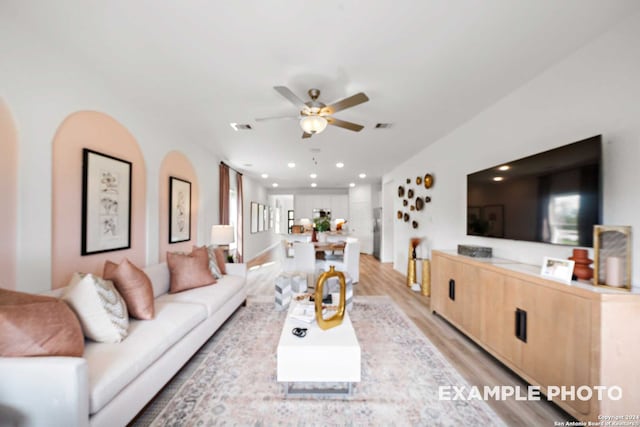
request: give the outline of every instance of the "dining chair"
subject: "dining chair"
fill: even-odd
[[[358,241],[348,241],[345,246],[343,260],[331,260],[326,262],[327,268],[331,265],[334,265],[336,270],[348,273],[354,284],[359,281],[359,266],[360,246]]]
[[[295,272],[295,264],[294,257],[289,255],[290,243],[286,240],[282,240],[281,242],[279,254],[280,254],[280,262],[281,260],[282,271],[287,272]]]
[[[315,247],[312,243],[294,242],[293,246],[294,256],[294,268],[296,272],[307,274],[307,279],[308,287],[314,287],[315,283],[315,279],[319,269],[321,270],[324,266],[323,262],[318,263],[315,254]]]

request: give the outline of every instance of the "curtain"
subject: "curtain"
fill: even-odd
[[[225,164],[221,162],[219,168],[219,224],[225,225],[229,225],[229,192],[230,188],[229,167]]]
[[[240,173],[236,173],[237,183],[237,219],[236,223],[237,249],[236,255],[238,264],[243,262],[243,206],[243,175]]]

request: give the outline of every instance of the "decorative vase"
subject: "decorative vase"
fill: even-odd
[[[313,228],[312,229],[312,233],[311,240],[312,242],[316,242],[318,241],[317,239],[317,235],[315,227]]]
[[[579,279],[585,280],[589,280],[593,278],[593,269],[588,266],[594,261],[588,258],[588,253],[586,249],[573,249],[573,255],[569,259],[575,261],[574,271],[574,275]]]
[[[346,301],[346,283],[344,273],[335,271],[335,267],[331,264],[329,271],[322,273],[316,282],[314,298],[316,321],[321,330],[327,330],[340,325],[342,322],[344,317]],[[323,318],[323,309],[322,307],[325,282],[332,277],[337,277],[340,288],[340,296],[337,311],[329,318]]]

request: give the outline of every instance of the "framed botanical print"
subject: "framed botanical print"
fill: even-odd
[[[131,248],[131,211],[132,163],[124,160],[88,149],[83,149],[83,173],[81,255],[88,255],[105,252]]]
[[[169,177],[169,243],[176,243],[190,240],[190,235],[191,225],[190,221],[191,215],[191,182],[174,177]]]
[[[258,203],[254,202],[251,202],[250,206],[251,210],[250,215],[250,222],[251,220],[250,231],[252,233],[257,233],[258,231]]]
[[[260,232],[264,231],[264,205],[260,204],[258,204],[258,232]]]

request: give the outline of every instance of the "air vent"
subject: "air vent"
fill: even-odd
[[[235,131],[244,130],[252,130],[252,126],[248,124],[234,123],[230,123],[230,125]]]
[[[375,126],[376,129],[387,129],[392,127],[392,124],[390,123],[377,123]]]

